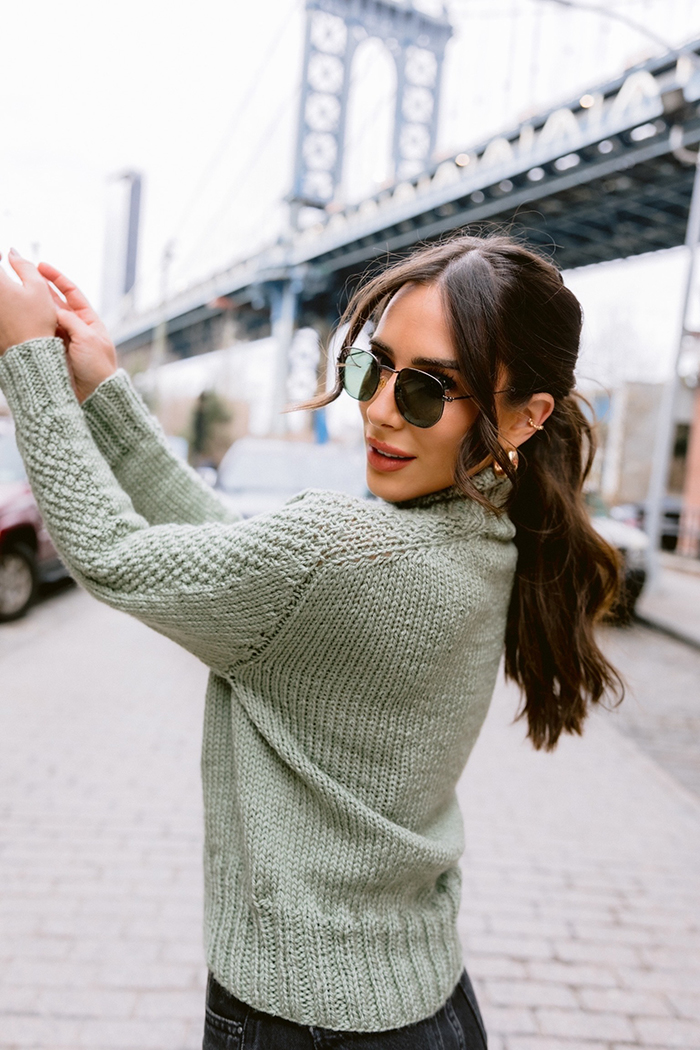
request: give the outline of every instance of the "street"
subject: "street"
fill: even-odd
[[[24,621],[0,626],[0,1050],[197,1050],[201,1044],[205,976],[201,944],[201,808],[199,753],[206,669],[187,653],[136,622],[99,604],[75,587],[62,587],[43,600]],[[490,1050],[625,1050],[635,1047],[696,1050],[700,1045],[700,713],[697,709],[700,653],[647,628],[604,629],[602,642],[629,680],[632,692],[619,710],[592,714],[582,738],[565,738],[553,754],[536,753],[524,740],[524,722],[512,723],[518,695],[500,680],[491,711],[459,786],[466,840],[461,928],[467,964],[486,1018]]]

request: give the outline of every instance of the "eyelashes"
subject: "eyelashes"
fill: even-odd
[[[453,378],[448,373],[434,367],[425,367],[418,370],[434,376],[440,380],[445,390],[449,391],[457,389],[457,385]],[[372,352],[379,362],[383,365],[393,368],[393,364],[386,354],[381,351],[377,348],[373,347]]]
[[[437,369],[430,369],[429,372],[434,375],[442,381],[445,390],[453,390],[457,388],[457,385],[450,375]]]

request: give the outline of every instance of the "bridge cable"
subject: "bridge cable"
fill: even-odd
[[[246,161],[239,169],[237,180],[229,190],[222,204],[187,254],[179,261],[181,265],[197,257],[215,227],[226,214],[232,201],[255,169]],[[289,104],[298,102],[301,91],[301,84],[294,93],[286,97],[281,106],[277,109],[270,122],[265,128],[249,155],[262,160],[261,151],[265,145],[270,143],[271,137],[282,119]],[[386,95],[376,103],[372,113],[359,132],[346,141],[345,147],[346,155],[352,147],[365,138],[368,130],[382,107],[387,101]],[[351,76],[349,91],[350,95],[358,80],[358,74],[354,72]],[[271,204],[266,201],[263,210],[270,208]],[[254,228],[256,224],[248,224],[247,230]]]
[[[300,0],[293,0],[285,18],[250,80],[249,86],[234,113],[216,151],[202,173],[180,214],[174,230],[179,231],[189,218],[197,203],[203,190],[211,176],[222,160],[237,128],[255,94],[261,78],[265,72],[284,37],[293,18],[301,6]]]
[[[536,0],[536,2],[544,2],[553,3],[569,9],[597,14],[610,19],[615,20],[640,33],[664,49],[664,52],[675,52],[677,49],[653,30],[613,8],[597,4],[584,3],[577,0]]]
[[[259,161],[262,159],[264,147],[272,144],[272,135],[290,107],[297,104],[301,89],[300,85],[296,91],[289,94],[284,98],[270,121],[266,126],[236,174],[225,198],[186,255],[178,262],[180,267],[198,256],[214,230],[221,222],[231,204],[256,169],[256,165],[250,162],[251,156]],[[266,202],[265,208],[270,207],[270,203]]]

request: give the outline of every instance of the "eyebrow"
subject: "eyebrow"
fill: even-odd
[[[446,368],[452,370],[459,371],[459,365],[456,361],[439,358],[417,357],[413,357],[412,364],[416,366],[430,366]],[[382,341],[372,337],[370,340],[370,345],[375,346],[384,352],[395,361],[395,353],[389,346]]]

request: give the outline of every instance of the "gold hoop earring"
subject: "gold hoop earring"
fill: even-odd
[[[514,469],[517,469],[519,461],[518,451],[514,449],[508,452],[508,457]],[[496,477],[504,477],[506,473],[501,464],[496,460],[493,461],[493,471]]]
[[[541,431],[545,429],[543,425],[539,425],[535,423],[533,419],[529,417],[527,422],[532,428],[536,430]]]

